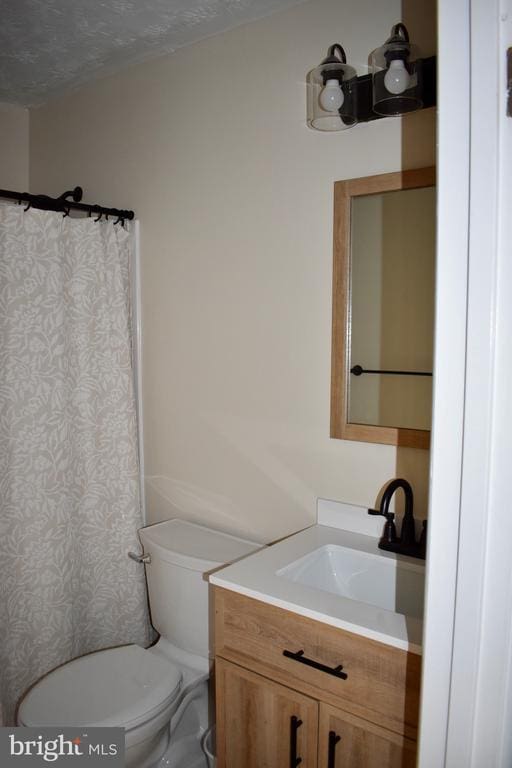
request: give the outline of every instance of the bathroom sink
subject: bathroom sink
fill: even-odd
[[[365,552],[343,546],[327,544],[316,549],[276,571],[276,575],[299,584],[408,616],[419,618],[423,617],[424,566],[397,558]]]

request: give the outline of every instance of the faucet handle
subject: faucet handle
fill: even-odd
[[[368,509],[368,514],[373,515],[381,515],[385,517],[386,521],[381,539],[382,542],[389,544],[393,544],[398,540],[396,528],[394,520],[395,516],[394,513],[388,512],[383,512],[380,510],[372,509]]]
[[[384,526],[382,537],[382,541],[388,544],[392,544],[398,541],[396,528],[394,520],[395,517],[394,513],[389,512],[384,514],[385,519],[386,517],[386,522]]]

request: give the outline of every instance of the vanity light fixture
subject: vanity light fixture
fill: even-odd
[[[357,78],[355,69],[347,64],[345,52],[341,45],[335,44],[329,48],[327,57],[323,59],[319,66],[312,70],[308,75],[307,83],[308,87],[308,125],[315,129],[325,131],[336,131],[348,128],[355,124],[357,120],[355,113],[355,90],[353,86]]]
[[[353,67],[347,65],[345,52],[339,44],[332,45],[328,51],[328,56],[314,69],[309,72],[307,78],[307,125],[313,129],[325,131],[336,131],[348,128],[358,122],[366,122],[385,117],[402,115],[408,112],[434,106],[436,102],[436,56],[420,59],[416,47],[410,43],[408,31],[403,22],[392,26],[391,34],[384,44],[370,53],[370,73],[358,77]]]

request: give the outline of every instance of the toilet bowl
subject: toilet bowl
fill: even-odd
[[[164,752],[168,742],[167,726],[179,704],[182,681],[182,671],[173,663],[166,663],[154,654],[134,644],[100,651],[75,659],[54,670],[35,685],[25,697],[19,708],[18,721],[19,726],[56,726],[60,727],[81,726],[93,727],[97,726],[124,727],[127,765],[142,766],[151,765],[144,757]],[[128,763],[129,756],[135,759]]]
[[[129,768],[150,768],[156,764],[167,749],[182,717],[192,707],[197,707],[201,733],[207,726],[207,683],[209,671],[208,618],[208,586],[205,573],[247,555],[262,545],[177,519],[145,528],[139,531],[145,554],[149,556],[146,571],[152,624],[160,634],[159,642],[147,649],[132,644],[98,651],[72,660],[47,674],[25,694],[18,711],[18,724],[22,726],[115,726],[125,728],[125,765]]]

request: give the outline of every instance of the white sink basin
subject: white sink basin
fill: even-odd
[[[341,546],[328,544],[320,547],[278,570],[276,575],[297,583],[411,617],[423,618],[424,569],[423,565]]]

